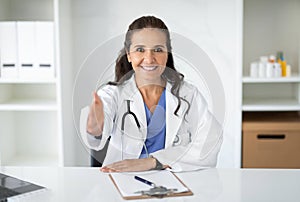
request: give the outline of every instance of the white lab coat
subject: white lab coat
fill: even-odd
[[[186,116],[184,115],[189,105],[184,101],[181,102],[181,106],[178,112],[178,117],[174,113],[178,102],[176,97],[171,92],[171,84],[167,83],[166,88],[166,128],[165,149],[150,154],[156,158],[162,163],[171,166],[173,171],[184,171],[193,170],[216,166],[217,158],[223,139],[221,126],[209,111],[207,104],[202,96],[195,86],[184,82],[180,90],[180,96],[187,100],[190,104],[190,109]],[[89,107],[82,108],[80,122],[80,128],[81,136],[84,142],[90,149],[101,150],[104,146],[108,137],[111,136],[106,156],[103,165],[106,165],[124,159],[134,159],[139,158],[141,152],[147,135],[147,125],[143,99],[136,85],[134,77],[133,76],[121,86],[106,85],[97,92],[104,105],[104,113],[105,115],[104,126],[101,139],[97,139],[86,132],[87,119],[89,111]],[[135,113],[141,126],[140,132],[132,116],[127,115],[125,119],[125,125],[123,139],[121,129],[122,116],[128,111],[127,102],[126,100],[130,100],[130,110]]]

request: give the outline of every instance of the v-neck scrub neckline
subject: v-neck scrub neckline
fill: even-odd
[[[152,114],[145,103],[144,104],[147,122],[147,137],[145,143],[146,146],[149,154],[159,150],[163,149],[165,145],[166,122],[166,99],[165,92],[165,88],[160,97],[158,104],[155,109],[155,110]],[[144,147],[141,153],[140,158],[146,158],[147,156],[145,149]]]

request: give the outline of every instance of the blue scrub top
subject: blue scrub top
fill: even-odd
[[[155,110],[153,114],[151,112],[148,108],[144,102],[144,105],[146,114],[147,124],[147,137],[145,143],[146,146],[149,154],[159,150],[164,149],[165,144],[166,128],[166,106],[165,91],[164,89]],[[143,147],[141,154],[139,158],[147,158],[147,156],[145,148]]]

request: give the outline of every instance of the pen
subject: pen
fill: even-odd
[[[136,176],[134,176],[135,179],[146,184],[151,186],[156,187],[156,185],[154,183],[140,177]]]

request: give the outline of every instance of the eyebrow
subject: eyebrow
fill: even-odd
[[[164,45],[156,45],[152,48],[163,47],[161,48],[166,48],[166,46]],[[141,47],[147,47],[144,45],[138,45],[140,44],[136,45],[132,48]]]

